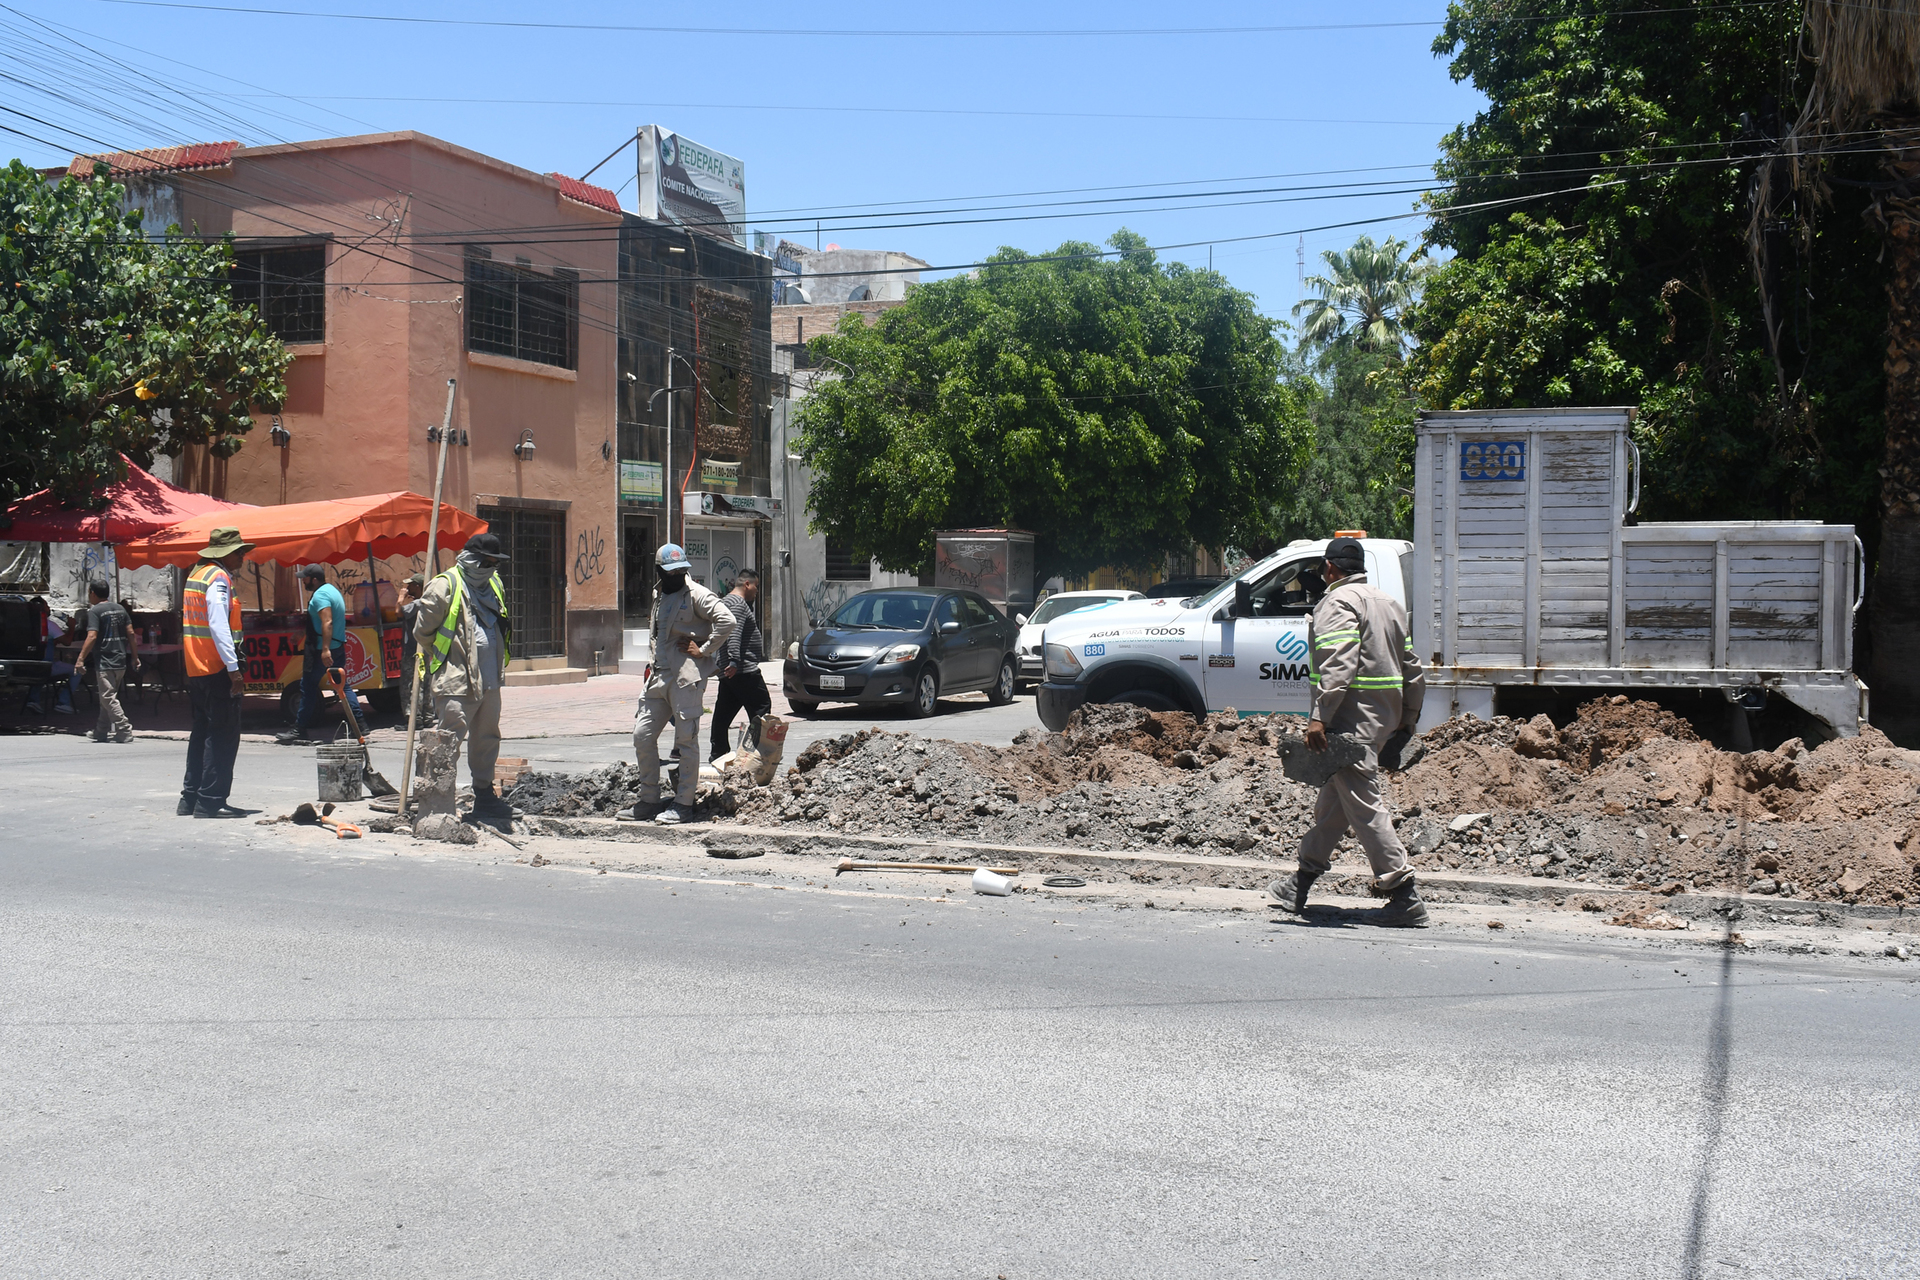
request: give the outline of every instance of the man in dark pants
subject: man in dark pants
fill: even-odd
[[[730,592],[720,601],[735,617],[737,627],[720,652],[718,686],[711,731],[711,759],[717,759],[731,750],[728,739],[732,721],[740,710],[746,710],[749,717],[747,745],[757,745],[759,721],[771,710],[771,699],[758,666],[764,658],[762,633],[755,616],[758,587],[756,570],[741,569]]]
[[[301,678],[301,696],[296,717],[296,729],[278,736],[283,745],[313,740],[317,735],[316,725],[322,708],[322,690],[330,686],[329,671],[340,669],[346,698],[351,699],[354,716],[363,730],[367,724],[366,708],[351,685],[344,680],[347,612],[344,597],[338,588],[326,581],[325,569],[318,564],[304,567],[298,576],[310,595]],[[343,738],[350,732],[344,719],[337,732]]]
[[[236,647],[241,630],[241,608],[230,578],[254,544],[243,542],[236,527],[215,529],[187,580],[183,600],[182,646],[191,710],[191,730],[178,815],[209,819],[242,817],[256,811],[237,809],[228,803],[240,735],[240,714],[244,680]]]

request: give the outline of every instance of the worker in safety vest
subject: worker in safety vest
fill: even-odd
[[[505,829],[511,826],[512,807],[495,792],[494,779],[499,750],[502,676],[509,659],[510,624],[504,589],[496,569],[506,559],[497,536],[488,532],[469,539],[453,567],[430,580],[414,617],[414,633],[440,729],[466,741],[475,802],[468,819]]]
[[[177,814],[209,819],[243,817],[257,811],[238,809],[228,803],[241,732],[240,714],[245,680],[236,646],[242,632],[242,611],[231,577],[255,544],[242,541],[237,527],[215,528],[186,581],[183,600],[182,649],[192,713],[185,774]]]
[[[1346,735],[1367,745],[1362,762],[1339,770],[1324,784],[1317,799],[1313,824],[1300,843],[1298,872],[1269,885],[1269,894],[1289,910],[1303,914],[1310,885],[1329,869],[1338,841],[1351,830],[1372,865],[1372,893],[1388,900],[1382,912],[1382,923],[1402,927],[1427,927],[1428,913],[1415,888],[1414,874],[1384,806],[1377,766],[1398,767],[1400,753],[1417,725],[1424,698],[1424,672],[1412,644],[1406,612],[1395,599],[1367,582],[1363,544],[1349,536],[1330,541],[1322,570],[1329,587],[1311,616],[1308,635],[1312,705],[1305,737],[1308,750],[1326,751],[1328,734]]]
[[[692,819],[700,764],[699,728],[706,685],[714,670],[714,655],[728,642],[737,624],[733,614],[713,592],[691,578],[691,563],[679,545],[668,543],[659,549],[656,558],[658,580],[650,625],[651,660],[633,735],[640,786],[630,818],[672,824]],[[670,721],[674,726],[679,775],[675,800],[663,808],[660,804],[659,736]]]

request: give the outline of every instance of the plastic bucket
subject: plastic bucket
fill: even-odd
[[[364,749],[357,743],[322,744],[316,751],[318,778],[317,798],[323,801],[340,802],[361,800],[363,793],[363,774],[366,759]]]

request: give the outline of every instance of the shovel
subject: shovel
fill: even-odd
[[[343,670],[336,667],[327,669],[325,676],[339,700],[349,727],[363,751],[363,783],[370,795],[378,797],[398,794],[397,789],[380,774],[371,767],[366,741],[353,710],[353,700],[347,693]]]
[[[296,808],[291,816],[291,820],[298,825],[319,825],[335,830],[336,839],[361,838],[363,833],[359,827],[330,817],[332,805],[326,805],[326,813],[317,812],[311,803],[304,802]]]

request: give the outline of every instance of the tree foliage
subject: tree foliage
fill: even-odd
[[[1823,518],[1875,528],[1873,473],[1883,435],[1881,353],[1887,312],[1874,263],[1879,244],[1860,217],[1865,197],[1844,187],[1820,235],[1803,241],[1780,280],[1789,315],[1781,343],[1782,378],[1769,352],[1748,250],[1748,185],[1793,89],[1796,6],[1729,7],[1705,1],[1657,11],[1623,0],[1459,0],[1435,46],[1457,80],[1469,80],[1489,98],[1487,110],[1446,137],[1437,173],[1452,186],[1437,197],[1429,244],[1457,255],[1433,277],[1408,322],[1418,343],[1409,358],[1409,386],[1429,408],[1638,404],[1637,438],[1647,456],[1645,515],[1682,518]]]
[[[1284,486],[1274,504],[1274,547],[1299,538],[1325,538],[1342,529],[1365,529],[1374,537],[1410,537],[1413,452],[1413,404],[1401,391],[1399,363],[1386,353],[1338,343],[1316,353],[1303,341],[1299,385],[1312,423],[1313,441],[1299,472]],[[1256,556],[1271,546],[1245,548]]]
[[[285,398],[284,372],[292,357],[249,307],[234,304],[226,279],[233,257],[229,242],[204,243],[178,236],[149,240],[139,210],[125,208],[125,191],[98,165],[93,179],[51,182],[16,160],[0,176],[0,423],[8,444],[0,475],[8,499],[45,486],[78,503],[122,473],[121,453],[145,465],[188,444],[208,444],[217,456],[231,456],[252,424],[249,405],[276,410]]]
[[[1349,250],[1322,252],[1329,274],[1306,277],[1305,286],[1316,295],[1295,305],[1294,315],[1302,316],[1302,339],[1313,347],[1350,346],[1397,356],[1404,354],[1407,336],[1403,324],[1404,314],[1418,298],[1423,282],[1433,269],[1433,262],[1422,253],[1406,258],[1407,242],[1389,238],[1377,246],[1369,236],[1360,235]]]
[[[1210,273],[1158,263],[1139,235],[1122,231],[1109,241],[1118,257],[1102,258],[1096,246],[1071,242],[1039,259],[1005,248],[974,275],[926,284],[870,327],[854,316],[809,345],[814,358],[843,376],[819,383],[801,406],[801,456],[813,472],[812,526],[894,570],[914,570],[930,562],[938,528],[1010,526],[1034,531],[1039,576],[1080,574],[1103,565],[1145,567],[1195,543],[1216,549],[1272,537],[1270,499],[1302,455],[1309,433],[1297,391],[1282,379],[1285,351],[1249,296]]]

